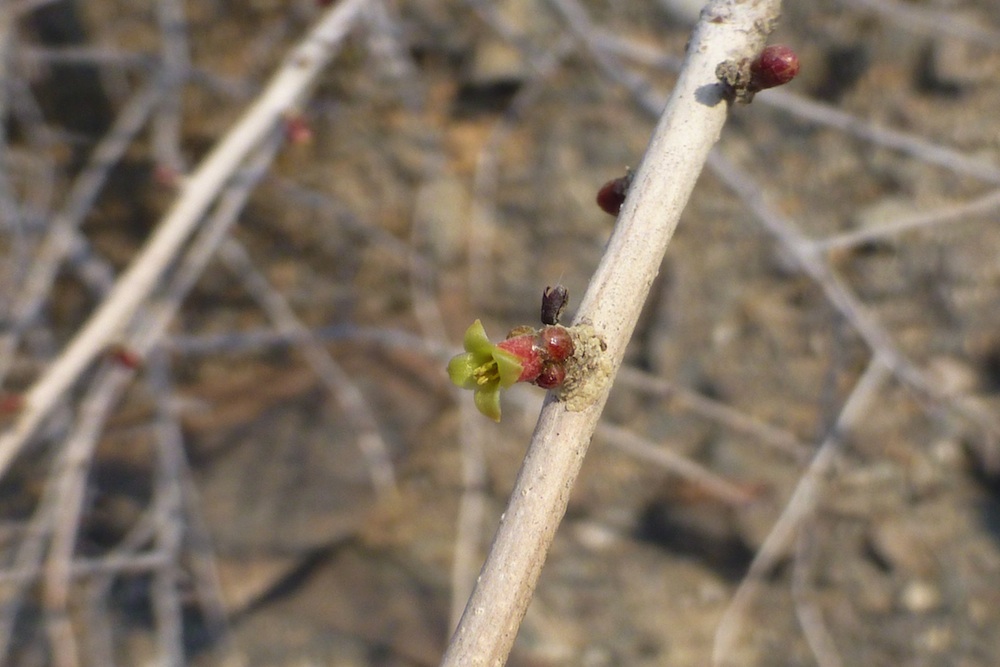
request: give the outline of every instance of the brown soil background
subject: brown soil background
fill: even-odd
[[[506,393],[502,424],[462,417],[443,366],[476,316],[495,338],[517,324],[536,324],[542,288],[560,281],[579,299],[614,223],[592,201],[599,185],[639,162],[654,122],[619,83],[604,73],[552,4],[527,0],[490,4],[514,34],[501,34],[475,3],[416,1],[389,8],[402,61],[392,61],[364,27],[356,31],[303,110],[314,135],[311,144],[286,146],[248,204],[235,233],[258,269],[311,327],[362,394],[391,453],[400,493],[392,500],[374,494],[354,425],[292,344],[250,346],[237,334],[267,330],[269,322],[234,274],[213,263],[185,304],[166,345],[191,479],[182,558],[183,659],[191,665],[435,665],[448,639],[458,510],[463,493],[481,493],[486,505],[475,560],[485,552],[531,432],[543,393],[529,386]],[[863,340],[730,191],[706,171],[683,217],[630,350],[627,364],[728,406],[798,442],[797,454],[630,383],[616,385],[604,420],[698,462],[750,492],[750,502],[729,506],[687,479],[615,447],[614,437],[595,438],[509,665],[708,665],[716,627],[754,556],[871,356]],[[906,355],[952,402],[931,403],[896,380],[883,386],[819,485],[820,501],[787,557],[767,573],[747,610],[734,665],[996,666],[1000,659],[1000,470],[988,464],[995,443],[956,413],[958,402],[995,413],[1000,401],[1000,235],[993,210],[859,245],[832,254],[830,263]],[[787,90],[849,113],[857,122],[895,129],[995,166],[1000,160],[1000,8],[990,0],[893,3],[940,18],[921,27],[851,2],[790,3],[774,39],[799,51],[803,73]],[[720,152],[753,173],[769,203],[809,237],[820,238],[973,199],[996,188],[994,180],[952,170],[785,112],[762,95],[752,105],[734,108]],[[43,158],[55,168],[47,214],[64,198],[80,165],[130,92],[146,79],[162,38],[152,3],[95,1],[51,4],[13,26],[22,44],[111,55],[66,66],[15,60],[9,75],[30,86],[41,107],[34,125],[54,133]],[[183,88],[181,154],[194,165],[238,117],[319,11],[311,2],[197,0],[184,5],[194,74]],[[157,462],[152,416],[158,401],[141,374],[104,432],[93,467],[76,554],[99,560],[129,534],[151,506]],[[158,650],[151,575],[121,570],[97,601],[81,577],[74,620],[87,664],[144,664]],[[118,271],[126,265],[172,199],[154,177],[157,155],[146,133],[118,166],[82,228],[97,254]],[[593,25],[629,44],[681,57],[688,31],[659,4],[586,2]],[[7,391],[27,387],[51,348],[61,347],[97,302],[68,268],[52,293],[43,319],[53,347],[23,347]],[[2,482],[5,563],[37,500],[60,437],[51,435]],[[16,630],[10,665],[51,665],[36,591],[28,590]],[[463,489],[463,434],[485,437],[483,488]],[[208,622],[199,565],[214,559],[225,622]],[[622,60],[660,96],[668,92],[674,75],[665,67]],[[31,157],[30,125],[21,120],[8,131],[12,157]],[[816,613],[829,646],[818,660],[799,619]],[[19,265],[12,261],[1,277],[7,295],[17,290]],[[554,58],[543,72],[531,63]]]

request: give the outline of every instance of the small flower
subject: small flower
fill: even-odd
[[[474,402],[480,412],[496,421],[500,421],[499,391],[518,382],[528,382],[548,390],[561,386],[566,377],[565,361],[574,353],[573,338],[564,326],[550,325],[538,330],[526,325],[512,330],[505,339],[495,344],[490,342],[480,320],[476,320],[467,330],[464,337],[465,353],[454,356],[448,364],[449,377],[456,386],[474,390]]]
[[[453,357],[448,365],[449,376],[454,384],[463,388],[474,390],[474,402],[478,410],[495,421],[499,421],[501,414],[499,395],[501,388],[508,388],[520,380],[524,369],[522,362],[516,354],[490,342],[481,321],[477,319],[465,332],[463,344],[466,352]]]

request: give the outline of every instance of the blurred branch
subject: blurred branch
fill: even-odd
[[[731,658],[744,621],[747,617],[749,604],[767,575],[782,557],[786,555],[798,530],[813,513],[821,491],[824,476],[829,470],[845,439],[857,425],[866,412],[873,406],[875,398],[890,376],[890,370],[878,356],[872,358],[863,374],[854,386],[834,425],[818,449],[809,466],[801,477],[778,520],[774,525],[752,561],[747,575],[740,584],[720,622],[714,639],[712,664],[717,667],[735,666],[739,661]]]
[[[790,221],[771,208],[765,200],[760,185],[752,179],[750,174],[717,152],[713,152],[708,159],[708,166],[724,184],[738,194],[747,211],[752,213],[794,259],[800,269],[819,285],[830,304],[847,319],[878,360],[890,369],[896,377],[921,395],[940,405],[946,405],[980,429],[986,437],[988,451],[997,452],[996,442],[1000,439],[1000,423],[994,414],[973,404],[956,400],[948,395],[920,368],[909,359],[894,341],[890,333],[816,250],[812,244]]]
[[[302,337],[298,346],[303,358],[341,407],[345,420],[356,433],[358,446],[367,463],[374,489],[383,498],[394,497],[398,492],[396,477],[389,448],[379,432],[377,420],[363,393],[319,340],[309,335],[310,331],[297,315],[288,300],[272,286],[265,275],[254,265],[246,248],[234,238],[228,238],[219,248],[219,258],[241,281],[244,287],[257,302],[279,331]]]
[[[185,183],[179,198],[107,298],[92,315],[58,357],[25,395],[24,407],[13,427],[0,437],[0,478],[4,475],[15,457],[62,396],[94,359],[130,322],[137,308],[146,300],[219,193],[248,155],[280,121],[283,115],[299,104],[333,56],[365,6],[364,0],[345,0],[324,14],[312,31],[289,55],[260,97]]]
[[[934,210],[924,211],[900,218],[888,223],[839,233],[811,242],[814,252],[827,252],[849,248],[903,234],[916,229],[964,222],[974,216],[1000,212],[1000,190],[992,190],[985,195],[966,202],[951,204]]]
[[[879,125],[828,105],[783,90],[774,90],[760,98],[761,103],[778,108],[800,119],[804,119],[826,127],[833,128],[878,146],[894,150],[926,163],[941,166],[954,173],[968,176],[984,182],[995,184],[1000,183],[1000,167],[978,157],[971,157],[959,151],[914,134]]]
[[[87,480],[94,451],[109,414],[134,376],[137,369],[109,362],[102,366],[82,402],[76,424],[66,439],[52,475],[56,508],[51,540],[46,558],[43,594],[47,613],[47,628],[58,666],[80,665],[76,639],[69,620],[72,565],[80,528]],[[174,314],[237,218],[254,186],[264,174],[274,158],[279,142],[273,137],[256,150],[241,173],[244,178],[234,179],[225,189],[219,206],[197,237],[173,279],[170,290],[159,306],[138,319],[137,330],[127,342],[129,349],[142,357],[148,354],[160,339]]]
[[[969,42],[978,43],[993,48],[1000,40],[1000,32],[990,29],[988,25],[974,23],[970,20],[961,18],[960,12],[946,10],[926,9],[919,6],[887,0],[840,0],[845,5],[879,14],[891,22],[905,29],[920,35],[934,35],[954,37]]]
[[[644,302],[671,237],[713,144],[717,141],[727,115],[725,92],[716,77],[716,65],[728,59],[750,58],[760,50],[781,7],[778,0],[750,4],[721,0],[708,5],[693,33],[684,67],[643,159],[602,260],[581,303],[575,323],[590,323],[604,340],[611,371],[590,405],[575,413],[549,395],[491,549],[461,621],[443,658],[442,665],[499,665],[505,661],[512,646],[591,439]]]
[[[109,179],[112,168],[120,161],[146,123],[162,95],[155,81],[151,82],[136,92],[120,113],[116,121],[92,153],[86,166],[74,182],[61,211],[50,222],[47,234],[22,281],[12,312],[13,326],[0,337],[0,383],[6,375],[22,336],[37,320],[55,281],[62,263],[79,245],[79,228]]]
[[[161,61],[163,84],[166,93],[154,119],[153,130],[154,155],[159,166],[180,174],[185,169],[184,160],[181,152],[182,116],[181,104],[182,88],[188,77],[191,68],[187,30],[187,23],[183,3],[178,0],[160,0],[156,3],[162,41],[161,48]]]

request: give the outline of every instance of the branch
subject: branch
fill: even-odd
[[[139,307],[156,286],[223,187],[251,151],[255,149],[286,113],[300,103],[360,15],[365,0],[345,0],[325,13],[312,31],[289,55],[266,89],[236,125],[205,159],[186,183],[179,198],[107,298],[93,314],[63,351],[25,395],[24,407],[13,427],[0,437],[0,479],[4,475],[15,457],[65,392],[90,364],[127,325]]]
[[[719,62],[752,57],[760,51],[780,9],[780,0],[766,0],[757,3],[717,0],[706,7],[690,41],[684,66],[634,179],[606,251],[582,301],[576,323],[590,323],[605,342],[608,370],[590,404],[573,413],[550,395],[543,408],[536,429],[482,572],[442,662],[442,666],[503,665],[510,651],[589,444],[642,307],[672,235],[709,152],[719,136],[727,115],[725,92],[715,76]]]
[[[788,553],[788,548],[799,529],[814,510],[821,491],[821,482],[841,448],[843,441],[872,406],[877,395],[884,385],[890,370],[878,357],[873,357],[843,406],[832,429],[818,448],[808,467],[800,478],[779,519],[773,526],[751,562],[748,573],[741,582],[720,621],[713,642],[712,666],[720,667],[737,664],[729,660],[747,613],[748,605],[757,592],[766,572],[771,571],[779,559]]]

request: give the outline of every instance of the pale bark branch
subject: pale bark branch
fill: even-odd
[[[611,373],[589,407],[573,413],[563,403],[548,397],[483,570],[442,662],[443,666],[502,665],[507,659],[555,533],[567,506],[569,496],[640,312],[668,244],[710,150],[719,137],[728,109],[724,92],[715,75],[717,65],[724,60],[752,57],[762,46],[781,6],[778,0],[755,3],[720,0],[708,5],[693,33],[684,66],[636,175],[604,256],[581,303],[576,323],[590,323],[604,339]]]

